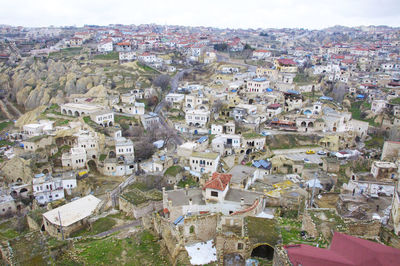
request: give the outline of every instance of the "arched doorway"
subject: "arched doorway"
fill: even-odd
[[[68,112],[68,115],[72,116],[73,115],[71,110],[68,110],[67,114]]]
[[[224,264],[222,265],[237,266],[242,266],[246,265],[244,258],[240,254],[236,253],[232,253],[224,256]]]
[[[89,160],[88,163],[87,162],[89,168],[91,172],[97,172],[97,166],[94,160]]]
[[[114,151],[110,151],[109,154],[109,156],[107,157],[112,158],[116,158],[116,153]]]
[[[262,245],[260,245],[256,247],[252,250],[251,257],[256,257],[263,258],[268,260],[272,260],[273,258],[274,252],[274,248],[266,244]]]
[[[333,132],[336,132],[337,128],[335,127],[333,127]]]
[[[304,121],[301,123],[301,127],[306,127],[306,122]]]
[[[78,111],[75,111],[74,114],[74,116],[79,117],[80,115]]]
[[[44,174],[48,174],[49,172],[49,170],[47,168],[43,170],[42,173]]]

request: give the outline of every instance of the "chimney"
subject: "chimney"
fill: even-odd
[[[189,204],[191,207],[192,203],[192,198],[190,198],[189,200]]]
[[[187,183],[185,186],[185,194],[187,197],[188,193],[189,186]]]

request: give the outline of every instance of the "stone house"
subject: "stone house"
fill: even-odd
[[[32,187],[33,195],[38,203],[42,205],[46,204],[50,202],[62,199],[65,197],[64,190],[70,191],[77,187],[77,183],[75,175],[67,175],[64,177],[60,177],[56,178],[50,175],[36,174],[32,181]]]
[[[375,179],[397,179],[398,177],[398,167],[395,163],[391,162],[378,161],[374,161],[372,164],[371,169],[371,173]]]
[[[70,152],[62,154],[61,162],[63,167],[71,169],[77,169],[84,168],[86,164],[87,156],[85,148],[72,148],[71,147]]]
[[[49,145],[53,144],[53,137],[51,136],[43,135],[40,135],[33,137],[22,142],[24,146],[24,150],[27,151],[34,152],[39,149],[43,149],[47,146],[51,146]]]
[[[114,112],[111,110],[101,110],[91,113],[90,116],[91,120],[100,125],[104,127],[114,126]]]
[[[400,189],[399,182],[397,182],[396,185],[394,192],[392,203],[391,216],[391,220],[393,224],[395,234],[399,236],[400,236]]]
[[[49,235],[57,238],[58,239],[67,238],[74,232],[86,226],[87,226],[89,217],[96,212],[101,202],[101,200],[97,198],[92,195],[89,195],[71,202],[57,208],[51,210],[43,214],[43,228]]]
[[[187,125],[191,126],[200,127],[205,127],[207,124],[210,118],[210,111],[196,109],[194,110],[187,110],[185,116],[185,120]]]
[[[195,172],[202,173],[211,173],[216,172],[219,163],[220,155],[217,153],[197,152],[193,152],[190,157],[189,162],[191,170]]]
[[[143,127],[147,130],[151,128],[156,127],[160,124],[160,119],[157,114],[153,113],[148,113],[150,114],[145,114],[141,116],[141,120]]]
[[[115,150],[117,158],[121,157],[122,156],[126,159],[133,162],[134,158],[134,145],[132,141],[132,140],[121,137],[122,138],[117,138],[115,141]]]
[[[139,219],[146,215],[150,214],[154,212],[160,212],[163,208],[162,193],[155,189],[148,191],[143,191],[135,188],[135,189],[125,192],[119,196],[119,209],[136,219]]]

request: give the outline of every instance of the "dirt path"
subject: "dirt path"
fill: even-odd
[[[118,231],[132,227],[141,225],[142,224],[141,220],[136,220],[132,222],[127,224],[116,227],[107,231],[105,231],[93,236],[94,237],[103,237],[111,234]]]

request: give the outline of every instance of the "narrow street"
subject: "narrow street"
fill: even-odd
[[[164,97],[155,108],[154,112],[158,114],[160,119],[161,124],[167,132],[170,132],[172,136],[171,137],[175,144],[177,146],[181,145],[184,141],[182,137],[178,135],[177,131],[173,128],[171,128],[165,120],[165,119],[161,111],[164,107],[166,103],[166,101]],[[169,92],[166,94],[171,93],[175,93],[178,88],[179,82],[182,78],[185,73],[188,73],[192,71],[192,69],[184,69],[186,70],[179,71],[170,81],[171,88]]]

